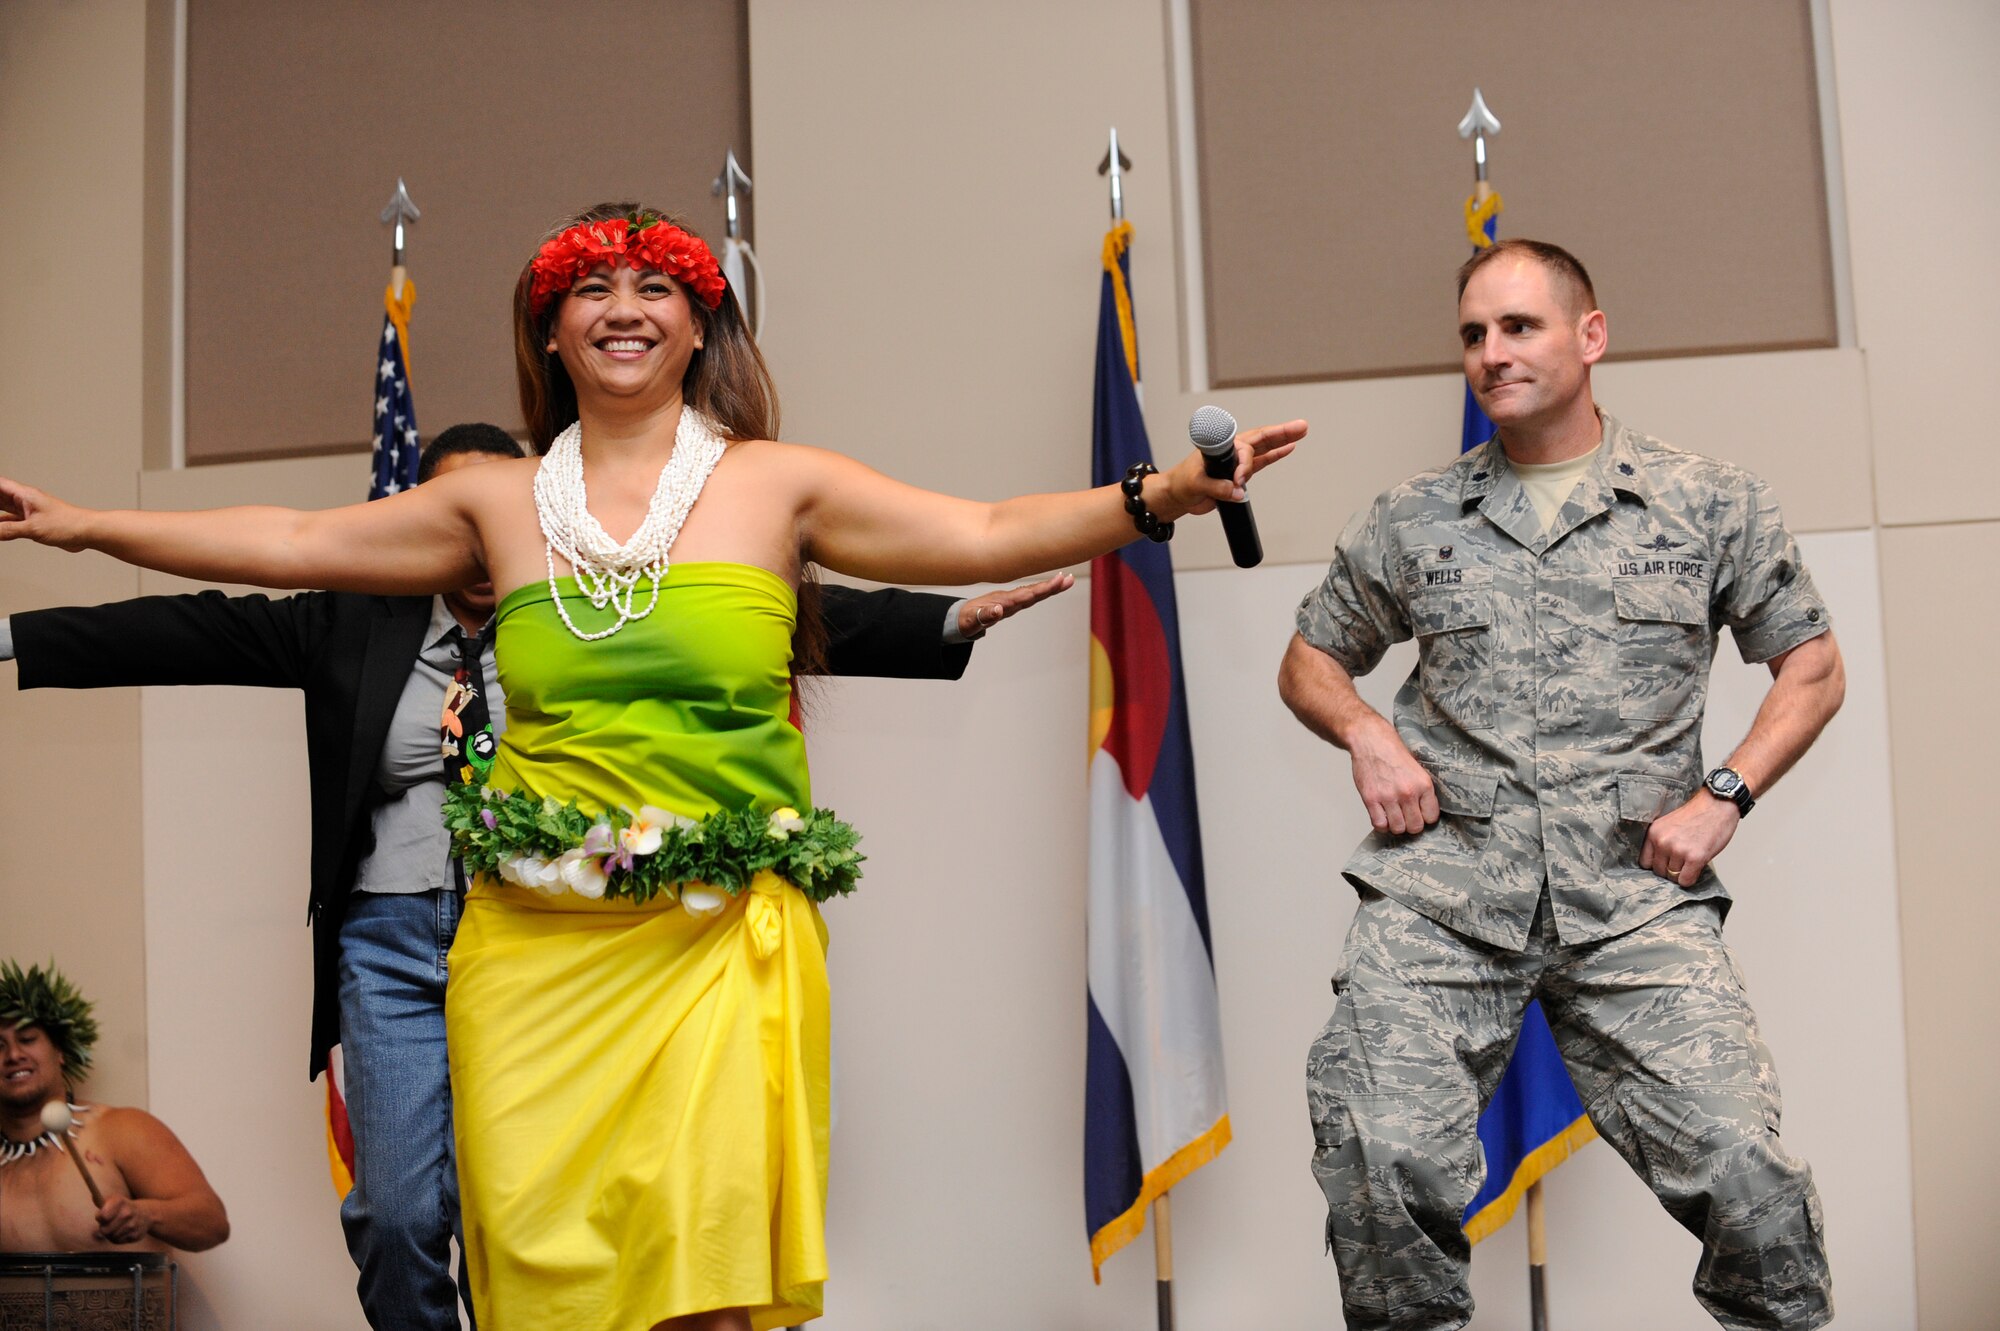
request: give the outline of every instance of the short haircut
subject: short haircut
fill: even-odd
[[[1573,315],[1580,316],[1598,308],[1593,285],[1586,269],[1576,257],[1558,245],[1538,240],[1509,238],[1478,251],[1460,267],[1457,273],[1457,293],[1462,297],[1473,274],[1486,265],[1506,256],[1527,258],[1539,263],[1550,275],[1558,297],[1564,299]]]
[[[516,440],[500,427],[484,423],[465,423],[451,426],[438,434],[423,449],[419,459],[418,483],[430,480],[444,459],[452,455],[468,453],[483,453],[508,458],[519,458],[526,455]]]

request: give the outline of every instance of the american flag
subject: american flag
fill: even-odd
[[[408,318],[415,299],[414,283],[406,280],[400,298],[392,287],[385,291],[386,310],[374,377],[375,382],[372,478],[368,499],[373,500],[397,493],[416,485],[420,445],[408,372],[407,339]]]

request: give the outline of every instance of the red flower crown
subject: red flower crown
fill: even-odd
[[[641,212],[630,217],[578,223],[544,243],[531,263],[530,313],[538,318],[556,296],[566,293],[580,279],[601,264],[617,267],[622,263],[640,270],[653,269],[667,274],[687,286],[708,310],[717,309],[727,285],[713,254],[701,239],[670,223],[657,213]]]

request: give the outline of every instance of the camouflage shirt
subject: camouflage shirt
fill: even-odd
[[[1384,493],[1345,530],[1326,578],[1299,606],[1298,632],[1357,677],[1374,668],[1390,644],[1416,637],[1420,663],[1396,695],[1393,721],[1404,742],[1432,776],[1442,817],[1413,837],[1374,832],[1348,861],[1345,874],[1460,932],[1513,950],[1523,947],[1545,880],[1561,940],[1570,943],[1616,936],[1689,899],[1728,897],[1711,868],[1688,890],[1638,866],[1649,822],[1690,798],[1703,776],[1700,731],[1717,634],[1726,623],[1745,662],[1763,662],[1829,629],[1830,619],[1767,485],[1744,469],[1667,446],[1603,414],[1600,454],[1546,531],[1496,439]]]

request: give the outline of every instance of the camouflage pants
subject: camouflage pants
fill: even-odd
[[[1692,1283],[1697,1300],[1726,1328],[1813,1328],[1833,1317],[1819,1201],[1805,1163],[1786,1154],[1778,1136],[1780,1101],[1776,1076],[1712,902],[1690,902],[1618,937],[1571,947],[1559,943],[1544,902],[1524,952],[1510,952],[1471,940],[1386,897],[1365,892],[1334,981],[1336,1008],[1309,1056],[1307,1087],[1315,1138],[1314,1171],[1330,1205],[1326,1236],[1337,1263],[1348,1327],[1357,1331],[1446,1331],[1467,1326],[1473,1306],[1466,1280],[1471,1248],[1460,1225],[1485,1173],[1475,1123],[1502,1075],[1529,999],[1539,997],[1582,1100],[1596,1128],[1704,1248]]]

